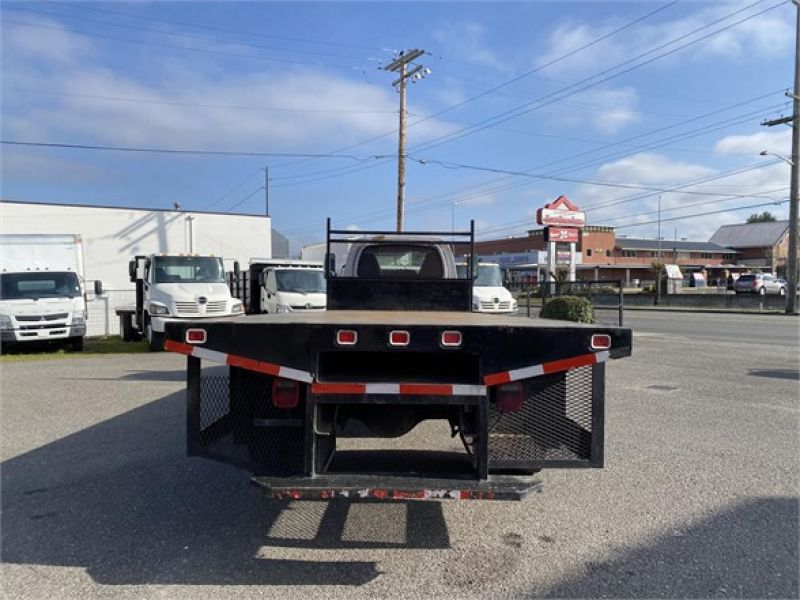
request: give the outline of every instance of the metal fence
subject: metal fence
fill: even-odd
[[[87,336],[119,335],[119,320],[115,312],[115,307],[135,305],[135,289],[119,290],[105,289],[100,297],[89,293],[87,305]]]
[[[520,303],[526,305],[526,313],[528,317],[536,316],[535,310],[545,305],[549,299],[561,296],[575,296],[587,298],[594,308],[597,322],[602,323],[611,323],[622,326],[624,322],[623,312],[624,304],[624,280],[577,280],[579,281],[547,282],[539,284],[524,284],[511,286]]]

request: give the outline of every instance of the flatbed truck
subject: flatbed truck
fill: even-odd
[[[332,230],[328,221],[326,264],[328,311],[253,315],[226,321],[210,319],[200,324],[173,322],[166,323],[166,349],[187,356],[187,454],[233,463],[254,473],[252,479],[277,497],[300,499],[360,498],[423,499],[521,499],[540,488],[539,470],[549,468],[600,468],[604,461],[604,394],[606,361],[631,355],[631,330],[623,328],[471,312],[474,265],[467,277],[459,277],[454,258],[456,245],[468,246],[457,254],[474,256],[474,225],[469,232],[402,234],[367,232],[354,242],[351,231]],[[426,420],[443,420],[461,443],[454,452],[436,452],[437,440],[418,450],[343,450],[336,445],[354,437],[362,440],[401,438]],[[351,245],[345,265],[337,269],[331,246],[345,241]],[[224,374],[202,368],[203,361],[228,367]]]

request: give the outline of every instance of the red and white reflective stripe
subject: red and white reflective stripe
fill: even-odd
[[[267,362],[252,359],[240,356],[224,353],[193,345],[168,340],[164,343],[166,350],[214,362],[242,368],[275,376],[307,383],[311,383],[313,379],[311,373]]]
[[[609,358],[609,351],[601,351],[553,361],[512,370],[491,374],[484,376],[484,383],[488,386],[493,386],[538,376],[559,372],[566,371],[570,369],[587,366],[607,361]]]
[[[313,383],[312,388],[312,394],[333,394],[356,395],[372,394],[381,395],[425,395],[448,396],[481,396],[486,395],[486,386],[480,385],[452,384],[387,383]]]

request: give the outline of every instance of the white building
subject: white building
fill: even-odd
[[[135,255],[162,252],[211,254],[223,257],[226,269],[231,269],[235,259],[245,268],[252,256],[272,257],[271,218],[264,215],[248,215],[206,212],[67,204],[35,203],[2,200],[0,204],[0,232],[8,234],[79,234],[83,242],[87,292],[92,290],[94,280],[102,280],[105,291],[103,296],[89,303],[89,335],[114,334],[119,330],[113,306],[132,303],[134,286],[128,279],[128,262]]]

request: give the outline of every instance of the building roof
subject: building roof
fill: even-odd
[[[777,245],[788,229],[789,221],[787,220],[770,222],[738,224],[721,226],[710,238],[710,242],[735,248],[768,247]]]
[[[663,239],[660,243],[660,248],[663,253],[667,253],[674,250],[686,252],[690,251],[708,253],[735,254],[736,250],[711,242],[704,242],[680,240],[676,241]],[[626,238],[617,238],[615,243],[617,248],[624,250],[659,250],[659,240],[649,239]]]

